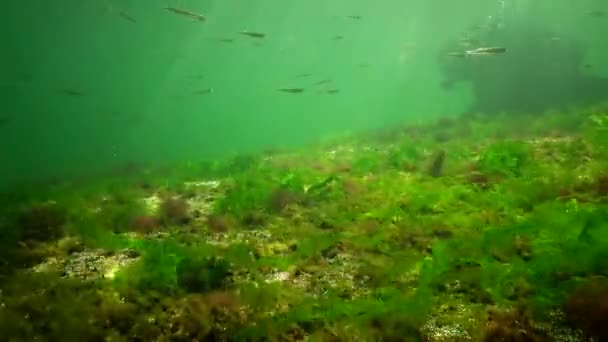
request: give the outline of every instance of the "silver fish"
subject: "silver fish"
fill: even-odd
[[[166,7],[165,9],[178,15],[184,16],[191,19],[197,21],[204,22],[207,20],[206,19],[203,15],[186,10],[181,9],[172,7]]]
[[[501,54],[506,53],[507,49],[503,47],[481,47],[476,49],[468,50],[461,52],[452,52],[448,53],[448,56],[463,57],[480,55],[482,56],[497,55]]]

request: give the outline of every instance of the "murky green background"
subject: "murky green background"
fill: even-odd
[[[443,89],[437,54],[446,41],[460,38],[471,26],[487,22],[490,15],[506,30],[536,26],[577,39],[585,45],[585,61],[594,67],[584,71],[608,78],[608,18],[588,16],[586,12],[605,5],[600,1],[477,0],[473,1],[414,0],[370,1],[339,0],[281,1],[274,0],[172,1],[112,1],[104,0],[22,1],[8,0],[1,6],[2,58],[0,148],[0,174],[5,184],[25,179],[101,169],[129,162],[162,162],[201,158],[268,148],[298,146],[323,137],[426,118],[461,114],[476,100],[468,83],[461,83],[450,89]],[[162,9],[168,5],[206,14],[207,23],[195,22]],[[245,30],[268,34],[263,41],[236,34]],[[326,94],[327,86],[312,85],[324,79],[332,79],[331,88],[341,91],[336,94]],[[303,94],[278,93],[277,88],[305,87]],[[67,95],[64,90],[82,92],[82,96]],[[509,82],[526,82],[519,74]],[[211,88],[213,93],[202,95],[194,93]],[[124,19],[119,13],[127,13],[136,23]],[[533,59],[521,63],[550,63]],[[294,76],[311,72],[307,79]],[[346,17],[359,14],[360,21]],[[235,39],[230,44],[220,40]]]

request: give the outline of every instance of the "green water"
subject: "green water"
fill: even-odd
[[[441,1],[386,1],[381,4],[364,1],[147,1],[89,1],[32,2],[11,1],[3,5],[2,119],[0,151],[3,181],[11,181],[103,169],[113,164],[199,159],[237,152],[299,146],[323,137],[441,116],[453,116],[469,110],[476,100],[470,82],[461,82],[450,89],[440,87],[445,76],[438,62],[441,48],[470,32],[470,26],[492,23],[513,42],[524,39],[525,30],[532,27],[547,30],[552,36],[573,39],[584,44],[584,63],[594,66],[580,72],[608,78],[608,53],[603,42],[608,29],[608,19],[587,15],[588,11],[605,9],[600,1],[460,1],[447,4]],[[522,76],[516,72],[486,78],[488,88],[498,83],[494,94],[505,95],[501,83],[522,81]],[[182,8],[205,15],[207,22],[196,22],[163,9],[168,6]],[[535,64],[540,68],[551,60],[521,57],[500,56],[503,60],[519,58],[513,65]],[[559,95],[578,93],[565,76],[556,79],[566,85]],[[568,58],[552,52],[551,37],[547,37],[544,57]],[[305,87],[302,95],[277,92],[277,88]],[[263,32],[267,38],[257,39],[239,35],[240,31]],[[497,35],[484,28],[481,33],[489,38]],[[82,96],[67,95],[65,89],[80,92]],[[318,87],[313,84],[326,79],[332,82]],[[340,90],[335,95],[322,92],[329,89]],[[193,94],[213,88],[212,94]],[[472,67],[483,74],[483,67]],[[128,21],[121,12],[137,22]],[[310,77],[295,77],[310,73]]]
[[[608,120],[608,6],[602,1],[529,0],[253,1],[238,0],[210,1],[11,1],[1,7],[0,152],[0,342],[41,341],[527,341],[608,341]]]

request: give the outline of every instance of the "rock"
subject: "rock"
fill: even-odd
[[[118,271],[123,267],[137,260],[138,254],[132,250],[124,250],[110,255],[104,250],[99,249],[95,250],[84,250],[80,252],[75,252],[63,259],[57,258],[51,258],[32,268],[36,272],[53,272],[57,271],[61,273],[67,278],[79,278],[85,280],[90,280],[102,278],[113,278]]]

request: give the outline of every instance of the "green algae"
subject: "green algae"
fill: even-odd
[[[133,336],[140,339],[309,340],[405,340],[480,339],[515,327],[509,319],[555,323],[550,320],[586,279],[606,275],[608,255],[608,211],[601,186],[606,148],[603,115],[548,113],[541,117],[467,118],[407,128],[360,139],[354,137],[301,152],[249,155],[178,167],[171,173],[150,170],[140,178],[99,182],[86,186],[45,189],[1,209],[6,213],[0,227],[9,234],[3,242],[2,300],[7,306],[0,313],[0,323],[31,315],[39,321],[5,327],[10,339],[53,338],[63,330],[69,337],[118,339]],[[74,263],[49,261],[78,259],[92,266],[121,253],[127,247],[134,258],[101,278],[75,279],[73,275],[87,273],[86,266],[77,273],[60,269]],[[66,211],[61,220],[48,221],[49,215],[32,215],[21,230],[11,230],[22,215],[51,199]],[[46,226],[61,232],[43,239],[23,239],[28,228]],[[426,173],[436,151],[444,151],[445,165],[431,176]],[[485,312],[496,306],[506,311],[490,322]],[[83,316],[102,325],[77,324]],[[522,128],[516,136],[504,136],[514,127]],[[192,186],[202,182],[218,182],[212,186]],[[63,300],[70,290],[78,296]],[[44,262],[54,267],[33,267]],[[486,330],[500,323],[502,329]],[[538,335],[529,324],[530,336]],[[163,207],[163,199],[175,201]],[[142,216],[155,220],[135,221]]]

